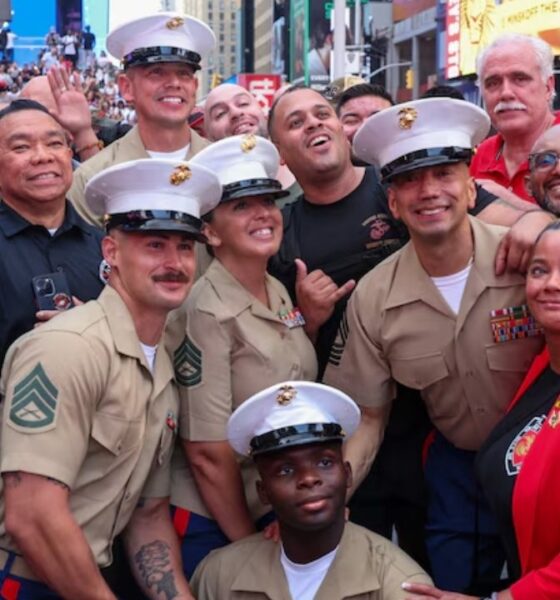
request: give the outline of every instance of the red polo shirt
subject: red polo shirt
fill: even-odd
[[[510,177],[507,171],[505,162],[502,151],[504,142],[502,136],[499,133],[483,141],[478,147],[471,162],[470,171],[472,176],[476,178],[492,180],[510,190],[518,196],[530,202],[536,203],[534,198],[527,193],[524,182],[525,176],[529,174],[529,169],[528,160],[522,163],[513,177]],[[554,125],[560,124],[560,112],[555,117]]]

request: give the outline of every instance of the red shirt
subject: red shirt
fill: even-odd
[[[498,134],[483,141],[478,147],[473,157],[470,168],[471,175],[476,178],[492,180],[510,190],[518,196],[530,202],[535,203],[534,199],[526,190],[524,181],[529,172],[528,160],[523,162],[518,169],[514,176],[510,178],[506,168],[505,160],[503,156],[503,149],[504,141],[502,135]],[[560,124],[560,113],[555,115],[555,119],[553,125]]]

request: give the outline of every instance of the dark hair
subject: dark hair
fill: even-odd
[[[431,88],[424,93],[421,97],[422,99],[436,97],[446,97],[461,100],[465,100],[464,96],[460,90],[454,87],[446,85],[438,85]]]
[[[310,86],[301,85],[297,84],[286,89],[283,93],[278,96],[272,105],[269,111],[268,116],[267,126],[269,138],[272,140],[272,136],[273,122],[277,105],[282,98],[288,94],[298,91],[303,90],[311,90]],[[315,92],[320,96],[322,95],[319,92]]]
[[[0,111],[0,119],[4,118],[10,114],[25,110],[37,110],[45,113],[51,116],[49,110],[42,104],[34,100],[25,98],[23,99],[19,99],[13,100],[10,104]]]
[[[544,228],[538,235],[534,242],[532,250],[534,251],[535,248],[538,243],[544,235],[546,233],[550,231],[555,231],[560,230],[560,219],[558,219],[553,221]],[[528,212],[532,212],[534,211],[530,211]]]
[[[341,109],[345,103],[355,98],[366,96],[374,96],[382,98],[388,101],[393,106],[395,103],[392,97],[385,87],[378,84],[361,83],[350,87],[341,94],[336,105],[336,114],[339,115]]]

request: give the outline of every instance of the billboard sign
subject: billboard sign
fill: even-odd
[[[551,45],[555,54],[560,54],[560,29],[557,25],[560,21],[560,0],[448,0],[446,22],[447,41],[446,52],[446,75],[448,79],[473,74],[476,70],[476,58],[480,51],[490,43],[494,38],[503,33],[522,33],[540,37]]]
[[[270,108],[271,108],[275,92],[282,86],[282,77],[278,74],[265,74],[243,73],[238,75],[237,79],[237,83],[247,89],[250,93],[256,97],[264,112],[268,114]]]

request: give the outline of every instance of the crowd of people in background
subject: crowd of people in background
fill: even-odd
[[[135,110],[120,96],[116,80],[119,69],[109,58],[104,50],[95,53],[95,35],[87,24],[82,32],[69,29],[63,34],[59,34],[53,26],[45,37],[45,45],[40,51],[35,62],[19,64],[13,60],[13,34],[8,27],[0,31],[0,51],[3,55],[3,59],[0,63],[0,105],[18,98],[25,84],[35,77],[46,74],[54,67],[65,67],[69,72],[77,71],[93,117],[98,120],[106,119],[131,126],[136,122]],[[11,43],[11,48],[3,44]]]

